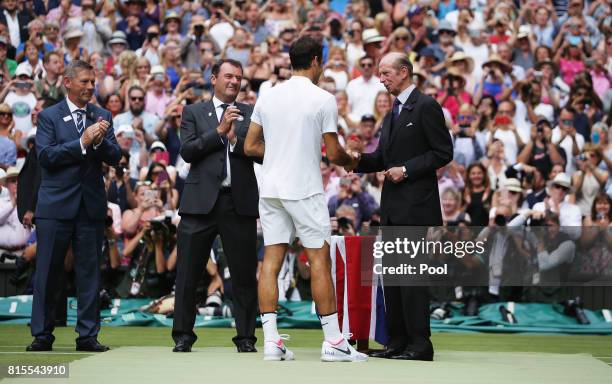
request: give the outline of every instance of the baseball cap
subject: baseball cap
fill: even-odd
[[[15,72],[15,77],[18,77],[22,75],[25,75],[31,78],[32,76],[32,71],[31,67],[28,62],[23,62],[18,65]]]
[[[125,134],[128,135],[132,135],[134,134],[134,130],[131,125],[127,124],[122,124],[124,125],[120,125],[115,132],[115,135],[118,136]]]
[[[376,122],[376,119],[374,115],[370,114],[366,114],[361,116],[361,122],[368,122],[368,121],[372,122]]]
[[[156,141],[152,143],[152,144],[149,151],[152,152],[157,149],[160,149],[165,152],[166,150],[167,152],[166,146],[160,141]]]

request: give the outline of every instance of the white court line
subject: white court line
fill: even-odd
[[[38,352],[20,351],[11,352],[7,351],[0,351],[0,354],[46,354],[57,355],[61,354],[68,355],[78,355],[89,354],[93,354],[93,352],[65,352],[43,351]]]

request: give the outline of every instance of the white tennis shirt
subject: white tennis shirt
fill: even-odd
[[[276,198],[288,200],[300,200],[324,192],[320,167],[322,133],[337,133],[338,113],[335,96],[313,84],[307,77],[293,76],[290,79],[272,88],[257,100],[250,120],[262,126],[265,140],[265,153],[260,178],[260,198]]]

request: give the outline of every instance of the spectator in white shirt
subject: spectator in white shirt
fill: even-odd
[[[24,227],[19,220],[17,206],[17,179],[19,172],[17,168],[13,167],[9,167],[4,175],[0,175],[0,193],[4,187],[8,190],[8,195],[1,193],[0,202],[0,249],[11,251],[23,249],[30,235],[30,229]],[[2,179],[4,179],[5,187],[2,186]]]
[[[351,118],[356,121],[360,121],[361,116],[374,113],[374,104],[377,92],[386,90],[378,77],[374,75],[375,66],[375,62],[373,58],[368,56],[364,56],[359,61],[359,65],[361,70],[362,76],[350,81],[345,89],[348,96],[349,106],[351,110]]]
[[[556,145],[560,146],[564,151],[566,163],[565,173],[572,174],[576,171],[576,163],[574,157],[579,155],[584,147],[585,141],[584,137],[579,132],[578,134],[574,125],[574,118],[576,114],[574,109],[570,107],[566,107],[561,112],[559,119],[559,125],[553,129],[552,142]]]

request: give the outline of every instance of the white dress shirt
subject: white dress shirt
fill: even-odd
[[[233,152],[235,145],[230,143],[228,147],[226,155],[226,178],[222,181],[221,185],[224,187],[231,187],[231,168],[230,163],[229,152]],[[220,122],[223,115],[223,109],[222,105],[227,104],[230,106],[235,106],[235,102],[229,103],[225,103],[214,96],[213,97],[213,102],[218,121]]]
[[[397,115],[398,117],[405,103],[406,103],[412,92],[416,87],[415,84],[411,84],[410,86],[400,93],[401,94],[397,96],[397,98],[401,104],[398,107]]]
[[[15,17],[13,18],[7,10],[3,10],[7,23],[7,28],[9,32],[10,40],[11,44],[16,48],[20,45],[21,41],[19,24],[18,17],[18,12],[15,12]]]
[[[79,107],[73,103],[71,101],[67,96],[66,99],[74,124],[75,128],[78,133],[77,119],[78,121],[78,114],[75,112],[79,109],[86,111],[86,107],[82,108]],[[80,142],[82,153],[84,155],[86,155],[86,148],[83,143],[82,139],[81,137]],[[83,134],[87,127],[86,124],[86,117],[87,119],[86,112],[83,117]],[[97,146],[94,142],[93,147],[94,150],[98,148],[99,144]]]

